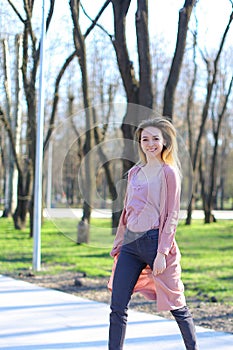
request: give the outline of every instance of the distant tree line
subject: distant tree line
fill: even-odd
[[[178,129],[188,151],[191,167],[187,186],[192,188],[186,207],[187,211],[186,223],[191,224],[192,210],[198,207],[204,210],[206,224],[215,221],[213,209],[229,209],[233,207],[233,187],[231,179],[231,171],[233,162],[232,67],[232,47],[226,45],[233,19],[232,4],[229,0],[229,11],[226,15],[226,24],[216,48],[210,52],[200,46],[199,38],[204,34],[199,31],[195,9],[200,4],[194,0],[186,0],[179,12],[176,43],[173,57],[169,57],[163,41],[151,36],[148,25],[150,10],[147,0],[138,1],[135,15],[136,53],[129,49],[129,37],[125,26],[132,0],[106,0],[94,18],[89,17],[85,1],[69,0],[69,18],[66,22],[66,35],[64,40],[61,36],[59,46],[56,40],[52,40],[49,47],[49,65],[46,71],[46,97],[44,151],[45,165],[52,156],[50,175],[46,164],[44,175],[44,202],[47,195],[48,181],[52,181],[52,205],[80,206],[84,209],[80,225],[85,227],[88,242],[88,227],[92,208],[97,206],[108,207],[112,205],[112,225],[114,234],[119,219],[124,192],[123,176],[136,160],[133,138],[135,129],[140,121],[150,116],[152,110],[170,118]],[[33,235],[34,185],[36,148],[38,81],[38,70],[40,59],[40,39],[33,1],[23,0],[23,6],[18,6],[15,1],[6,0],[0,14],[9,13],[8,28],[14,35],[6,35],[6,26],[1,26],[1,61],[0,74],[1,82],[0,115],[0,194],[3,216],[12,215],[16,229],[24,228],[28,212],[30,216],[31,237]],[[113,33],[99,24],[99,20],[111,6]],[[50,0],[47,12],[46,30],[49,34],[56,4],[56,0]],[[85,31],[81,28],[83,15],[89,19],[90,25]],[[122,149],[121,158],[114,159],[114,151]],[[49,157],[49,144],[53,144],[53,150]]]

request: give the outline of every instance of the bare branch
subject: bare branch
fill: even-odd
[[[147,0],[138,0],[138,5],[135,19],[136,23],[137,48],[138,53],[139,65],[139,78],[140,82],[139,89],[139,104],[147,107],[152,108],[153,104],[152,82],[151,79],[151,65],[150,48],[148,26],[148,7]]]
[[[223,46],[225,42],[226,37],[230,28],[231,23],[233,19],[233,11],[232,11],[230,16],[229,19],[228,23],[226,27],[221,41],[218,53],[214,62],[215,73],[213,79],[217,78],[216,77],[217,71],[217,66],[223,47]]]
[[[226,94],[224,99],[224,103],[221,111],[219,114],[219,120],[221,116],[223,116],[226,110],[228,101],[230,96],[233,84],[233,77],[232,75],[231,79],[228,89],[227,93]]]
[[[50,120],[49,124],[49,128],[45,139],[44,146],[44,150],[54,129],[54,124],[57,106],[59,99],[59,92],[58,94],[59,86],[60,82],[67,68],[76,55],[76,51],[74,51],[66,60],[61,68],[59,73],[56,79],[55,86],[53,104],[52,111]]]
[[[202,113],[202,120],[200,129],[196,144],[196,147],[194,155],[193,164],[193,168],[195,171],[197,163],[199,155],[199,150],[200,144],[204,130],[204,128],[208,114],[210,102],[213,90],[214,85],[216,81],[216,77],[218,72],[218,64],[228,32],[230,28],[230,25],[233,19],[233,12],[232,12],[229,18],[229,20],[224,32],[216,57],[214,61],[214,71],[211,79],[210,76],[210,70],[208,72],[208,76],[206,101],[205,102]],[[207,63],[207,69],[211,69],[209,68],[208,64]]]
[[[107,7],[111,1],[112,0],[106,0],[104,4],[97,15],[93,21],[90,16],[87,13],[84,8],[82,4],[80,4],[83,11],[83,12],[86,16],[92,23],[90,27],[89,27],[84,35],[84,38],[86,38],[89,34],[91,31],[96,25],[107,34],[110,38],[111,39],[112,37],[101,25],[97,23],[102,14]]]
[[[185,0],[184,6],[179,12],[179,16],[177,38],[175,50],[169,74],[165,88],[164,97],[163,115],[168,116],[172,118],[173,113],[175,93],[182,65],[184,55],[185,51],[188,28],[189,23],[191,14],[194,6],[195,6],[196,0]]]
[[[58,94],[60,82],[65,72],[69,65],[77,54],[75,50],[66,60],[61,68],[56,80],[55,84],[54,95],[52,111],[50,120],[49,124],[49,128],[45,139],[44,145],[44,149],[45,149],[49,140],[54,129],[54,126],[56,111],[59,99],[59,92]],[[94,20],[90,19],[93,23],[86,32],[84,36],[84,41],[88,35],[94,27],[96,23],[100,17],[104,10],[108,5],[110,2],[110,0],[107,0]],[[54,5],[55,0],[52,0],[52,1],[49,13],[52,11],[53,7],[52,6],[52,2]],[[82,5],[81,5],[83,10],[86,15],[90,18],[86,13]],[[112,37],[111,35],[107,33],[110,37]],[[47,22],[48,24],[48,20],[47,18]]]
[[[46,32],[48,31],[52,17],[53,15],[55,3],[55,0],[50,0],[50,6],[47,17],[46,22]]]
[[[194,69],[192,81],[190,87],[188,94],[187,111],[186,110],[188,129],[189,136],[188,138],[189,146],[189,150],[191,157],[192,160],[193,158],[193,133],[192,129],[191,112],[193,105],[194,91],[197,78],[197,67],[196,56],[197,36],[197,31],[195,31],[193,35],[193,61]]]
[[[127,97],[127,101],[131,103],[138,103],[138,93],[139,83],[136,78],[135,75],[133,64],[129,57],[128,46],[127,48],[125,29],[126,21],[126,17],[131,1],[131,0],[124,1],[112,0],[114,15],[114,38],[112,41],[116,54],[119,68],[126,93]]]
[[[32,20],[31,22],[32,16],[32,12],[33,8],[31,4],[30,3],[29,5],[27,0],[24,0],[24,7],[27,19],[25,22],[25,26],[28,27],[30,35],[32,42],[33,50],[35,53],[36,45],[36,38],[33,31],[32,26]]]
[[[20,21],[24,23],[25,25],[25,21],[18,11],[14,5],[11,0],[7,0],[9,4],[12,8],[18,17],[19,17]]]
[[[55,0],[50,0],[50,6],[47,17],[46,22],[46,33],[48,30],[50,25],[54,10]],[[40,47],[41,43],[40,41],[38,48],[36,52],[36,67],[39,61],[40,51]]]

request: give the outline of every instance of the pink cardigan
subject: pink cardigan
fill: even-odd
[[[160,206],[160,221],[159,234],[158,251],[165,254],[166,256],[167,267],[163,273],[156,276],[153,275],[149,265],[142,272],[138,280],[134,289],[134,292],[140,292],[147,298],[151,300],[157,300],[157,307],[158,311],[164,311],[177,309],[186,305],[184,293],[184,287],[181,278],[181,270],[180,261],[181,257],[179,249],[175,240],[175,236],[180,206],[180,180],[178,175],[174,168],[164,163],[163,167],[164,175],[162,178],[162,184]],[[114,262],[110,279],[108,283],[108,288],[112,290],[112,285],[114,273],[120,250],[123,242],[125,229],[126,229],[126,220],[125,216],[126,212],[124,207],[122,212],[112,250],[110,254],[114,257]],[[137,165],[130,169],[128,177],[128,181],[130,181],[133,174],[139,170],[141,166]]]

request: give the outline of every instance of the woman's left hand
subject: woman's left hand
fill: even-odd
[[[165,254],[160,253],[158,252],[153,264],[153,273],[155,276],[159,274],[163,273],[166,268],[166,258]]]

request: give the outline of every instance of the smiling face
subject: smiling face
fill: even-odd
[[[163,149],[164,143],[164,139],[161,130],[155,127],[149,126],[142,130],[141,135],[140,142],[141,148],[144,153],[146,157],[147,161],[154,160],[158,159],[156,160],[162,161],[161,154]]]

